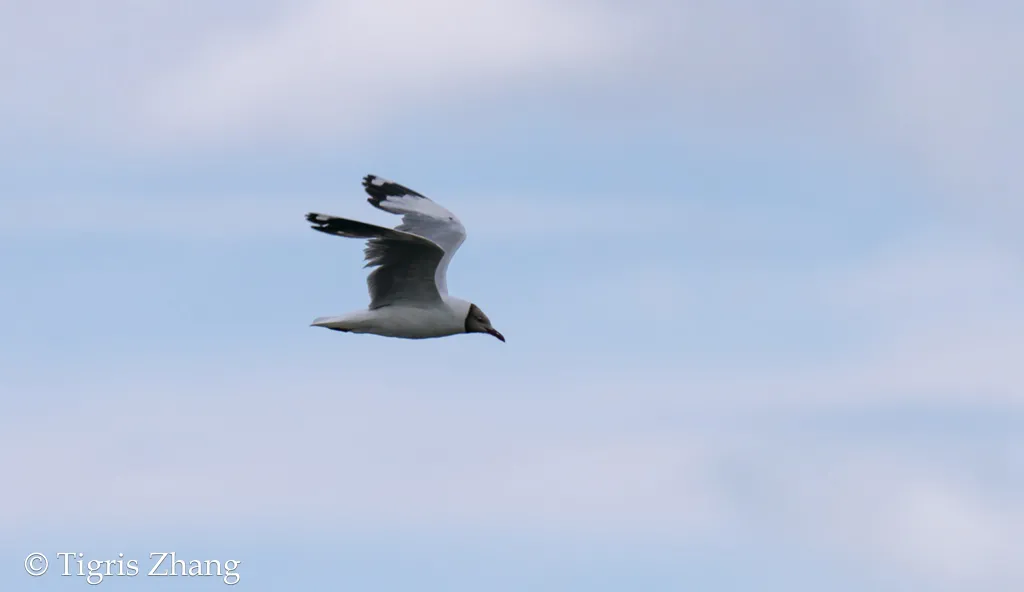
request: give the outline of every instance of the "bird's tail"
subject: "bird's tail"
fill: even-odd
[[[314,319],[310,326],[321,327],[338,330],[350,330],[350,329],[347,317],[343,316],[325,316]]]

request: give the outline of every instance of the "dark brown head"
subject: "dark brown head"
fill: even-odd
[[[490,334],[505,343],[505,339],[502,334],[492,327],[490,320],[476,304],[471,304],[465,322],[465,332],[470,333],[477,332]]]

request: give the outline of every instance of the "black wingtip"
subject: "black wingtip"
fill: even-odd
[[[306,220],[311,223],[311,229],[327,234],[338,234],[332,223],[338,218],[322,214],[311,212],[306,215]]]
[[[385,199],[389,196],[413,196],[423,198],[427,197],[407,187],[373,174],[368,174],[363,179],[362,184],[366,192],[370,197],[369,202],[375,206]]]
[[[362,185],[365,191],[369,196],[366,201],[375,207],[379,207],[381,201],[387,197],[386,193],[380,191],[380,186],[374,185],[374,181],[380,177],[372,174],[367,174],[362,181]]]
[[[328,225],[333,217],[313,212],[309,212],[305,217],[306,220],[313,225],[312,228],[317,230],[321,230]]]
[[[350,219],[315,213],[309,213],[306,218],[311,224],[312,229],[329,234],[353,238],[371,239],[396,234],[394,230]]]

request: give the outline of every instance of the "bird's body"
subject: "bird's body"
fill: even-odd
[[[393,229],[329,215],[310,213],[307,218],[315,230],[344,237],[368,239],[365,253],[368,267],[376,267],[367,278],[371,301],[367,309],[338,316],[318,317],[311,325],[339,331],[411,339],[424,339],[474,332],[487,333],[503,341],[504,337],[492,327],[489,319],[477,306],[465,300],[447,295],[446,268],[466,236],[465,228],[451,212],[415,191],[373,175],[368,175],[362,180],[370,203],[381,210],[403,215],[403,223]]]
[[[367,333],[390,337],[396,337],[412,339],[422,339],[449,336],[465,332],[465,320],[471,306],[469,302],[449,296],[441,306],[420,307],[405,305],[392,305],[379,308],[354,311],[340,316],[316,318],[311,326],[318,326],[344,332]]]

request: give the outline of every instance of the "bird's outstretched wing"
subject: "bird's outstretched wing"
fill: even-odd
[[[375,175],[366,175],[363,180],[363,186],[369,197],[367,201],[377,208],[403,217],[402,222],[395,230],[414,234],[430,240],[442,249],[444,254],[435,271],[435,284],[442,295],[447,295],[446,273],[449,264],[455,253],[466,238],[466,229],[458,218],[451,212],[425,196],[413,190]]]
[[[314,230],[343,237],[369,239],[365,251],[366,267],[376,267],[366,278],[371,300],[369,308],[374,309],[398,303],[411,304],[433,304],[441,301],[441,295],[435,281],[435,273],[446,252],[433,241],[422,236],[397,229],[391,229],[353,220],[317,213],[309,213],[306,217]]]

